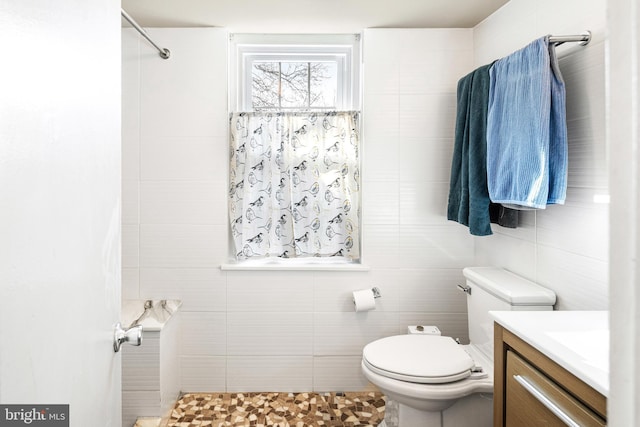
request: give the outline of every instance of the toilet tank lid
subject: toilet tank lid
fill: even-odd
[[[533,306],[550,306],[555,304],[556,296],[553,291],[504,269],[496,267],[468,267],[463,269],[464,276],[470,281],[496,297],[499,298],[512,305]]]

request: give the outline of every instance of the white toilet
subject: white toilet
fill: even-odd
[[[459,420],[474,420],[467,425],[480,426],[491,425],[493,382],[493,321],[488,312],[492,310],[499,311],[530,310],[552,310],[556,299],[554,292],[503,269],[492,267],[471,267],[463,270],[467,286],[459,285],[460,289],[467,293],[468,320],[470,345],[459,345],[453,338],[436,335],[412,334],[386,337],[370,343],[363,348],[362,370],[366,378],[379,388],[389,399],[399,405],[398,426],[446,427],[456,425],[461,421],[447,422],[447,418]],[[462,413],[450,413],[459,407],[460,411],[470,407],[471,419]],[[479,410],[477,404],[486,406]],[[446,409],[457,403],[456,408]]]

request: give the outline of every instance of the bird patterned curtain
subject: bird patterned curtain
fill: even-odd
[[[290,113],[252,112],[248,113],[231,113],[230,118],[230,180],[229,203],[231,227],[237,260],[264,257],[298,258],[305,257],[339,257],[349,260],[359,260],[360,175],[359,166],[359,112],[300,112]]]

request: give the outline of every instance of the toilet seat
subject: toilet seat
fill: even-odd
[[[424,384],[437,384],[455,382],[468,377],[474,365],[474,361],[465,350],[450,337],[430,335],[398,335],[380,339],[366,345],[363,351],[363,362],[372,372],[390,378],[410,382]]]

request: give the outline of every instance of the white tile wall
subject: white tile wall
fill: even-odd
[[[171,61],[162,60],[131,30],[123,30],[123,138],[123,219],[126,251],[123,260],[123,295],[157,299],[174,298],[183,300],[183,311],[180,326],[180,342],[172,345],[179,350],[180,388],[204,391],[225,389],[227,317],[226,275],[219,270],[219,263],[227,257],[226,182],[226,31],[219,29],[151,29],[155,41],[172,49]]]
[[[532,281],[536,281],[536,246],[535,241],[514,236],[514,232],[505,233],[497,227],[493,227],[494,233],[491,238],[477,238],[475,242],[475,265],[484,266],[495,266],[505,268],[514,272]],[[535,233],[528,233],[519,226],[518,231],[522,234],[533,234],[535,239]]]
[[[479,66],[506,55],[545,34],[577,34],[590,29],[593,34],[593,42],[583,47],[568,43],[558,48],[560,66],[566,86],[569,156],[567,200],[565,206],[553,206],[543,211],[521,213],[521,228],[509,230],[494,226],[495,235],[489,238],[477,238],[475,246],[475,264],[497,265],[507,268],[554,290],[558,297],[557,309],[608,309],[608,261],[609,219],[608,204],[594,203],[594,196],[608,194],[607,146],[605,140],[605,128],[604,29],[606,25],[606,0],[554,2],[550,0],[531,2],[524,0],[512,0],[474,29],[475,65]]]
[[[251,312],[227,312],[228,325],[227,330],[227,354],[236,356],[251,355],[276,355],[280,356],[293,355],[312,355],[313,318],[311,313],[303,313],[294,311],[280,312],[266,312],[255,311]]]
[[[228,356],[227,361],[227,391],[232,392],[273,391],[285,391],[296,392],[313,390],[313,358],[309,356]]]
[[[466,294],[458,290],[457,285],[466,282],[460,269],[418,269],[412,270],[406,269],[397,273],[398,277],[399,306],[398,311],[403,312],[417,312],[424,311],[436,313],[441,312],[449,312],[462,313],[466,312]]]
[[[605,46],[604,41],[595,39],[587,48],[579,49],[575,48],[562,57],[559,61],[566,84],[567,96],[567,119],[568,133],[572,139],[569,145],[569,186],[581,188],[599,188],[606,191],[608,184],[608,170],[607,161],[608,157],[604,123],[605,109],[605,84],[605,72],[604,68]]]
[[[122,224],[122,268],[135,268],[139,267],[139,226],[136,224]]]
[[[183,311],[181,314],[181,327],[180,342],[181,350],[183,355],[201,355],[214,356],[225,355],[227,352],[227,316],[222,312],[193,312]]]
[[[122,300],[133,299],[140,299],[139,278],[140,274],[138,268],[122,268]]]
[[[178,397],[181,389],[180,361],[179,357],[180,347],[175,345],[179,338],[179,334],[181,330],[182,313],[178,312],[170,321],[165,324],[160,334],[160,388],[161,394],[160,413],[164,421],[168,419]]]
[[[123,412],[122,423],[123,426],[132,426],[135,424],[137,417],[156,417],[158,416],[157,412],[158,402],[160,402],[160,390],[155,390],[153,391],[122,391],[122,414]]]
[[[442,46],[437,47],[427,45],[426,49],[431,54],[435,47],[438,57],[433,61],[430,55],[417,55],[414,44],[407,50],[403,50],[400,56],[401,66],[399,72],[399,88],[401,93],[413,94],[420,93],[455,93],[457,81],[451,78],[462,70],[468,70],[470,65],[470,50],[468,46],[469,33],[464,30],[460,32],[461,37],[455,37],[459,40],[443,40],[443,43],[449,43],[448,47]],[[457,50],[456,46],[463,46]]]
[[[228,313],[255,313],[259,312],[298,313],[307,313],[313,311],[313,300],[310,296],[313,291],[313,282],[309,280],[308,272],[285,271],[279,272],[264,272],[248,271],[246,272],[233,272],[228,275],[227,306]]]
[[[162,331],[145,331],[142,346],[122,346],[122,374],[123,410],[122,417],[124,426],[132,426],[138,416],[149,416],[167,418],[177,399],[180,389],[180,368],[178,354],[180,348],[178,338],[180,326],[180,311],[163,326]]]
[[[123,140],[125,252],[123,294],[144,298],[182,298],[180,371],[182,391],[361,390],[369,387],[360,372],[360,354],[364,344],[383,336],[405,332],[407,324],[436,324],[446,333],[467,339],[465,298],[454,289],[462,279],[461,268],[474,262],[473,240],[463,227],[444,220],[452,144],[457,79],[470,71],[473,64],[473,30],[401,30],[373,29],[364,31],[363,172],[363,260],[372,270],[364,272],[265,272],[219,271],[229,254],[226,203],[227,186],[226,33],[223,29],[151,29],[152,36],[172,51],[171,61],[163,61],[127,30],[123,30],[123,79],[132,92],[123,98],[123,111],[127,124]],[[354,313],[351,291],[378,286],[383,294],[374,312]]]
[[[185,180],[222,181],[220,175],[226,175],[226,157],[220,158],[220,147],[228,147],[225,137],[212,137],[190,136],[179,137],[159,136],[146,136],[141,140],[140,157],[141,180]]]
[[[141,224],[140,229],[140,267],[207,268],[216,267],[220,261],[225,259],[227,255],[226,242],[226,235],[227,227],[223,225],[171,224]]]
[[[122,209],[123,215],[121,218],[122,224],[137,224],[140,222],[139,211],[139,190],[137,181],[130,182],[122,182]]]
[[[134,187],[136,192],[139,179],[140,149],[139,139],[140,135],[140,87],[141,83],[140,76],[140,44],[136,31],[122,31],[122,60],[121,99],[123,111],[121,123],[122,129],[122,189],[123,201],[126,194],[131,194]],[[123,207],[122,215],[123,221],[137,214],[137,201],[135,206],[127,205],[123,202]]]
[[[139,273],[140,291],[140,299],[182,299],[182,311],[217,312],[226,312],[226,304],[227,276],[218,268],[142,268]]]
[[[416,224],[408,225],[403,224],[400,228],[400,267],[412,269],[421,268],[445,268],[460,269],[473,264],[473,240],[467,229],[455,224],[436,226]]]
[[[400,219],[401,224],[447,225],[447,205],[449,190],[449,184],[444,182],[422,182],[418,180],[409,180],[401,185],[399,205]]]
[[[367,312],[341,312],[337,313],[325,312],[314,313],[313,323],[313,346],[314,354],[319,356],[342,355],[358,355],[362,353],[362,348],[369,342],[390,335],[394,334],[398,312],[385,312],[376,310]]]
[[[538,244],[562,249],[569,252],[600,260],[606,260],[608,256],[608,227],[595,227],[594,224],[606,224],[608,219],[608,204],[580,203],[575,194],[581,191],[571,191],[572,199],[563,206],[554,206],[545,211],[537,214],[537,240]],[[595,192],[586,190],[586,195],[592,199]],[[572,227],[566,227],[569,223]]]
[[[158,332],[148,332],[144,334],[144,345],[136,347],[132,346],[122,346],[123,354],[122,379],[123,377],[122,387],[123,391],[148,390],[160,390],[160,379],[159,375],[160,365],[160,338]]]
[[[401,141],[405,138],[454,138],[456,99],[455,90],[453,93],[403,93],[400,95],[399,116],[399,136]]]
[[[385,311],[394,312],[398,311],[398,287],[396,283],[398,279],[398,270],[374,269],[372,271],[356,276],[358,280],[354,283],[354,273],[336,272],[319,272],[315,274],[313,299],[315,312],[354,312],[352,294],[354,290],[366,289],[374,286],[378,288],[382,297],[376,300],[376,311]]]
[[[170,60],[162,60],[153,52],[155,58],[142,57],[141,66],[143,81],[141,88],[141,120],[142,134],[146,137],[174,137],[181,138],[211,136],[225,137],[227,116],[226,111],[226,39],[225,30],[219,29],[198,28],[193,30],[177,29],[153,29],[150,33],[156,43],[171,46],[172,55]]]
[[[366,181],[363,187],[363,220],[364,224],[380,224],[384,225],[393,224],[399,224],[400,220],[400,207],[398,203],[398,194],[399,188],[397,179],[388,181]]]
[[[365,126],[363,130],[362,144],[364,149],[362,153],[363,165],[363,178],[365,183],[370,181],[381,182],[397,182],[401,170],[399,160],[400,153],[399,134],[399,105],[400,97],[397,88],[394,93],[389,93],[387,88],[383,87],[383,81],[379,82],[380,92],[368,93],[365,84],[365,102],[363,108],[363,117],[370,123],[384,123],[384,126],[380,126],[370,130]],[[363,186],[363,190],[367,192],[367,186]],[[377,80],[384,80],[381,75]],[[377,70],[378,74],[382,74],[381,70]]]
[[[226,187],[223,182],[209,181],[143,181],[140,187],[140,222],[147,224],[207,224],[226,225],[227,217],[223,215],[224,211],[217,208],[225,203]]]
[[[399,155],[399,160],[403,167],[401,168],[399,177],[402,182],[436,182],[448,184],[450,177],[451,163],[453,151],[453,146],[448,138],[426,138],[418,136],[416,137],[403,137]]]
[[[226,366],[227,360],[226,356],[181,356],[180,361],[181,383],[182,390],[194,392],[201,392],[222,391],[226,390]]]
[[[608,262],[575,254],[564,250],[540,245],[538,249],[538,282],[545,286],[555,290],[557,294],[556,308],[563,310],[607,310],[609,301],[606,294],[608,279]]]
[[[358,354],[357,356],[316,356],[313,360],[313,389],[318,392],[345,391],[350,391],[373,390],[374,388],[359,372],[362,359]]]
[[[362,234],[362,243],[365,248],[362,257],[365,264],[388,268],[399,269],[400,261],[400,226],[396,224],[368,225],[365,221]],[[369,182],[367,185],[374,186],[376,182]],[[366,218],[366,213],[362,215]]]

